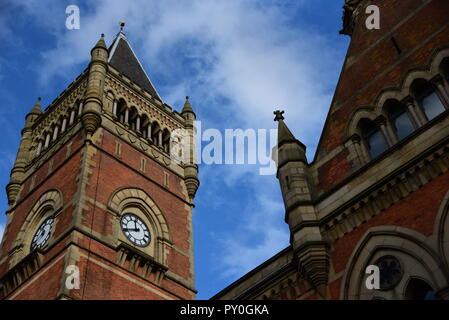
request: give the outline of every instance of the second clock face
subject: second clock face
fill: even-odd
[[[51,217],[45,220],[39,227],[34,236],[31,245],[31,250],[35,250],[34,249],[43,247],[47,242],[50,237],[53,225],[54,219],[55,218]]]
[[[128,239],[130,241],[137,246],[144,247],[150,244],[150,234],[147,226],[141,218],[136,215],[131,213],[127,213],[122,216],[121,221],[121,228],[123,232]]]

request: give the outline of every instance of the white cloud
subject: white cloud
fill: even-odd
[[[41,80],[44,85],[56,76],[66,77],[67,69],[88,62],[90,49],[101,33],[106,33],[109,44],[118,30],[118,21],[122,19],[127,21],[126,31],[131,42],[141,55],[141,60],[150,68],[149,73],[155,72],[185,76],[181,79],[176,79],[162,88],[169,103],[182,104],[183,97],[189,93],[197,99],[191,102],[199,108],[211,108],[218,96],[226,97],[228,102],[215,112],[229,115],[226,122],[230,125],[238,124],[250,127],[273,127],[272,110],[277,106],[286,109],[287,122],[301,124],[293,129],[305,140],[316,143],[317,125],[322,124],[330,99],[330,93],[325,91],[327,78],[321,76],[330,68],[335,67],[335,49],[318,34],[291,28],[287,23],[288,16],[280,4],[272,0],[263,5],[249,1],[191,1],[187,2],[173,1],[111,1],[101,0],[87,10],[81,10],[81,30],[67,31],[57,12],[64,12],[64,6],[46,5],[45,1],[21,1],[27,13],[37,17],[39,22],[47,26],[56,37],[56,45],[42,54],[42,63],[39,67]],[[189,60],[192,74],[183,75],[182,67],[172,57],[178,57],[180,50]],[[43,14],[43,7],[53,8],[50,13]]]
[[[119,19],[128,21],[125,30],[130,41],[150,75],[155,74],[166,81],[163,86],[156,84],[163,99],[179,109],[182,105],[185,95],[191,96],[191,101],[204,127],[231,128],[275,128],[272,112],[277,106],[285,110],[286,121],[294,133],[307,145],[316,145],[331,98],[329,87],[335,80],[327,74],[337,75],[340,63],[335,46],[315,32],[301,29],[301,20],[291,26],[288,11],[279,1],[268,1],[264,4],[254,1],[172,1],[120,1],[100,0],[81,10],[81,30],[68,31],[59,16],[65,12],[63,3],[56,6],[54,1],[20,1],[27,14],[34,17],[49,29],[56,38],[55,46],[42,54],[39,72],[42,88],[59,76],[68,83],[67,70],[81,70],[79,65],[87,65],[90,50],[101,33],[105,33],[109,45],[117,32]],[[288,231],[283,220],[283,206],[276,177],[259,177],[257,168],[246,166],[203,168],[201,184],[211,203],[227,202],[226,195],[209,186],[219,183],[237,187],[243,178],[252,191],[252,196],[241,203],[242,211],[234,227],[220,243],[224,250],[219,259],[226,276],[235,277],[249,270],[288,244]],[[46,8],[53,8],[50,14],[45,13]]]
[[[247,207],[242,209],[242,216],[243,218],[235,228],[234,232],[225,236],[221,242],[223,249],[222,255],[216,258],[221,262],[218,269],[222,271],[221,276],[227,279],[235,279],[239,276],[243,275],[287,246],[289,239],[289,234],[287,226],[283,222],[283,206],[276,197],[277,193],[273,191],[273,188],[278,188],[276,184],[268,181],[254,191],[257,195],[249,201]]]

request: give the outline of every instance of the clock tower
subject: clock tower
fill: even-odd
[[[121,29],[111,45],[107,48],[103,35],[92,49],[89,65],[46,109],[42,111],[40,97],[27,115],[17,156],[6,191],[8,196],[7,224],[0,248],[0,299],[193,299],[195,295],[193,261],[192,222],[193,199],[199,185],[197,165],[193,161],[195,133],[193,124],[196,116],[187,97],[182,111],[178,112],[164,103],[131,47],[124,33]]]

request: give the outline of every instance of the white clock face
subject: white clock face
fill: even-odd
[[[34,236],[31,245],[31,250],[35,250],[34,249],[43,247],[47,242],[50,237],[52,230],[54,219],[55,218],[51,217],[45,220],[39,227]]]
[[[130,241],[134,244],[138,246],[143,247],[147,246],[150,242],[150,234],[147,226],[142,219],[135,215],[130,213],[122,215],[121,222],[121,227],[123,232],[128,239]]]

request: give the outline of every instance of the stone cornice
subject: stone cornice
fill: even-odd
[[[62,114],[66,113],[68,110],[67,106],[75,103],[77,99],[82,99],[87,86],[87,74],[84,72],[73,82],[69,85],[67,89],[63,90],[58,97],[53,100],[52,102],[39,117],[33,125],[33,137],[37,136]]]
[[[449,170],[449,136],[429,150],[424,153],[420,157],[403,167],[396,170],[360,194],[349,202],[341,206],[325,217],[319,222],[323,233],[328,240],[332,242],[338,239],[358,226],[369,219],[392,206],[396,203],[421,187]]]
[[[2,298],[6,297],[34,274],[34,273],[41,268],[43,260],[43,252],[39,249],[33,251],[22,260],[5,274],[4,274],[0,280],[0,289],[3,289]]]

